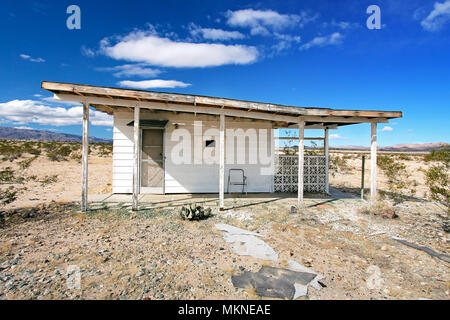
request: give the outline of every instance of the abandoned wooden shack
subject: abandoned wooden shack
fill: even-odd
[[[113,193],[133,194],[133,209],[138,210],[138,195],[145,193],[165,194],[182,193],[219,193],[220,209],[224,209],[224,193],[232,191],[258,193],[297,192],[299,205],[303,202],[303,192],[319,192],[328,193],[329,143],[329,130],[348,125],[363,123],[371,123],[371,198],[376,197],[377,123],[386,123],[391,119],[403,117],[400,111],[341,110],[326,108],[296,107],[265,103],[192,95],[123,89],[54,82],[42,82],[42,88],[53,93],[56,99],[83,103],[82,211],[88,210],[88,154],[89,112],[90,108],[113,115],[114,121],[113,148]],[[298,151],[296,155],[281,155],[276,152],[275,139],[293,139],[274,135],[274,131],[281,128],[298,128]],[[304,155],[304,141],[309,139],[323,140],[324,152],[320,155]],[[324,129],[324,136],[309,138],[304,136],[307,129]]]

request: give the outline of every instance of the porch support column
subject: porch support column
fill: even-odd
[[[220,117],[220,121],[219,154],[219,159],[220,163],[219,170],[219,196],[220,206],[219,210],[222,211],[224,210],[224,185],[225,177],[224,179],[225,161],[225,115],[221,113]]]
[[[327,128],[325,128],[324,133],[324,150],[326,166],[326,176],[325,185],[326,183],[325,190],[325,191],[328,195],[329,193],[329,129]]]
[[[375,201],[377,196],[377,179],[376,181],[377,173],[377,123],[372,121],[371,126],[371,201]]]
[[[140,138],[140,107],[135,105],[134,110],[134,155],[133,178],[133,197],[132,210],[137,212],[138,208],[139,183],[139,160]]]
[[[304,132],[305,122],[301,120],[298,124],[299,129],[298,158],[298,204],[301,205],[303,204],[304,182]]]
[[[88,141],[89,133],[89,104],[85,102],[83,105],[83,121],[82,128],[83,126],[82,141],[82,185],[81,208],[81,212],[87,212],[88,208],[88,161],[89,139]]]

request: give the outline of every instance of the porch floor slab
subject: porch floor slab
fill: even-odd
[[[178,207],[194,203],[207,206],[219,206],[219,198],[217,194],[168,194],[164,195],[146,194],[141,194],[139,197],[139,205],[141,209],[150,208],[169,208]],[[280,200],[288,201],[292,200],[293,206],[297,200],[297,193],[253,193],[251,194],[225,194],[225,207],[233,207],[236,201],[254,203],[268,203]],[[95,206],[101,204],[111,206],[115,206],[119,205],[123,207],[131,206],[132,198],[132,194],[89,194],[89,203]],[[344,199],[359,198],[353,194],[345,193],[335,188],[330,188],[330,194],[317,194],[305,193],[304,198],[304,202],[306,206],[317,203],[317,200],[327,202],[333,200]],[[79,202],[80,198],[73,200]]]

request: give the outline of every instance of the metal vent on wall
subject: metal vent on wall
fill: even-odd
[[[139,123],[140,127],[143,128],[164,129],[165,128],[168,122],[168,120],[140,120]],[[128,122],[127,126],[134,126],[134,121],[133,121],[129,123]]]

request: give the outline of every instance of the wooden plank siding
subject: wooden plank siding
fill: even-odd
[[[205,162],[213,162],[214,158],[205,156],[203,165],[195,164],[193,160],[199,160],[198,155],[192,154],[192,164],[176,164],[171,161],[171,151],[180,142],[171,140],[176,125],[181,129],[187,130],[195,140],[194,121],[202,121],[202,130],[205,135],[211,128],[219,132],[219,117],[184,115],[163,112],[161,113],[142,113],[141,119],[156,119],[169,120],[164,138],[166,160],[165,165],[165,193],[214,193],[219,191],[219,163],[209,164]],[[133,120],[133,112],[115,112],[114,118],[113,167],[113,193],[132,193],[133,179],[133,127],[126,125]],[[248,178],[248,192],[271,192],[273,188],[273,176],[269,174],[261,174],[261,167],[267,168],[258,164],[231,164],[230,152],[226,150],[225,159],[225,193],[227,189],[228,169],[233,168],[243,168]],[[227,119],[226,129],[241,129],[245,131],[249,129],[266,129],[268,134],[272,132],[271,122],[263,121],[237,120],[231,121]],[[250,145],[246,143],[245,147],[237,147],[235,142],[235,161],[238,154],[245,154],[247,159],[252,154],[258,154],[259,151],[257,145]],[[267,156],[273,159],[274,153],[272,139],[267,141]],[[207,136],[203,138],[216,140],[216,151],[218,153],[219,137]],[[192,147],[195,142],[191,141]],[[202,146],[204,151],[204,140]]]

